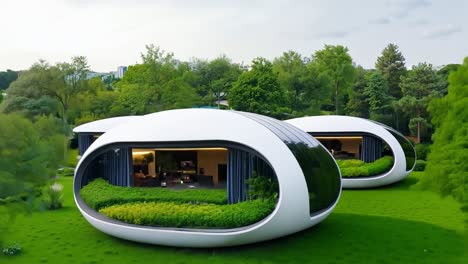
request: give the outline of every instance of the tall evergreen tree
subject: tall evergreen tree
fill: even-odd
[[[405,61],[404,57],[400,51],[398,46],[394,44],[390,43],[382,52],[378,58],[375,64],[375,68],[381,72],[386,80],[388,85],[389,94],[397,100],[401,98],[402,94],[401,90],[399,85],[400,83],[401,76],[404,76],[406,72]]]
[[[370,72],[366,75],[366,85],[364,89],[364,93],[367,97],[366,101],[369,105],[369,110],[370,118],[377,121],[387,124],[389,124],[391,119],[391,104],[392,98],[389,94],[388,88],[388,84],[382,73],[377,70],[376,71]]]
[[[346,109],[347,115],[356,116],[358,117],[369,118],[369,104],[366,97],[365,90],[367,83],[366,75],[367,71],[360,66],[356,67],[356,68],[356,80],[354,84],[351,88],[349,94],[349,100],[347,104]]]

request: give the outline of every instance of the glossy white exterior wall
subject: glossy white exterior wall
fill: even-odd
[[[193,247],[214,247],[238,245],[267,240],[294,233],[314,225],[326,218],[331,212],[338,200],[327,209],[311,217],[309,210],[309,194],[303,173],[296,159],[286,145],[271,131],[256,121],[232,111],[205,109],[185,109],[160,112],[128,120],[121,125],[113,127],[95,141],[83,155],[78,165],[77,173],[90,154],[110,144],[130,142],[178,142],[211,141],[215,140],[226,141],[244,145],[260,153],[268,161],[275,172],[278,180],[280,193],[276,208],[268,217],[255,224],[243,228],[220,230],[188,230],[139,226],[134,225],[113,223],[94,216],[89,213],[90,208],[83,207],[79,193],[75,192],[75,200],[81,212],[90,224],[108,234],[125,239],[141,242],[172,246]]]
[[[342,178],[342,184],[343,188],[368,188],[381,186],[391,184],[399,181],[405,178],[410,173],[406,171],[406,160],[404,152],[400,144],[396,138],[382,126],[368,120],[361,118],[345,116],[340,116],[329,115],[325,116],[314,116],[291,119],[284,121],[299,128],[308,133],[345,132],[362,132],[374,135],[386,142],[392,150],[394,157],[394,166],[387,172],[377,176],[361,178]]]

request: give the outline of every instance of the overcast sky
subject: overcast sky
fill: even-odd
[[[468,56],[468,26],[467,22],[468,0],[367,0],[363,1],[313,0],[306,1],[280,0],[276,1],[235,0],[231,1],[215,0],[190,1],[178,0],[166,1],[150,0],[16,0],[2,2],[0,20],[0,70],[11,69],[25,69],[40,58],[52,62],[67,61],[74,55],[85,55],[94,71],[110,71],[121,65],[129,65],[137,63],[146,44],[152,43],[167,51],[173,52],[178,59],[188,60],[192,57],[213,58],[223,53],[237,62],[249,63],[254,57],[261,56],[271,59],[288,50],[295,50],[308,57],[326,44],[341,44],[348,47],[355,63],[370,69],[382,49],[391,41],[399,46],[409,65],[425,61],[438,65],[462,62],[464,56]]]

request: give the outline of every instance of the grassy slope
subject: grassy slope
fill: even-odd
[[[410,186],[418,180],[412,175],[404,183],[381,189],[344,191],[338,206],[326,220],[317,226],[294,235],[272,241],[240,247],[224,249],[187,249],[164,247],[134,243],[107,236],[91,227],[78,212],[74,205],[71,190],[71,177],[61,180],[65,185],[65,208],[55,211],[35,213],[31,216],[18,218],[13,231],[8,238],[9,242],[19,241],[24,248],[24,254],[14,257],[0,256],[0,263],[159,263],[163,262],[178,263],[361,263],[465,263],[468,258],[463,230],[463,216],[459,209],[459,205],[451,199],[440,199],[436,194],[415,190]]]

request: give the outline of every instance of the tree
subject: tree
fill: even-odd
[[[180,63],[173,59],[173,54],[164,52],[158,46],[150,45],[146,45],[146,52],[141,54],[142,59],[142,63],[131,66],[129,66],[127,71],[122,80],[115,84],[118,91],[119,97],[117,104],[113,106],[113,112],[117,114],[145,114],[151,112],[164,110],[163,103],[161,99],[164,85],[178,76],[183,73],[179,72],[176,66]]]
[[[364,94],[367,98],[366,100],[369,106],[369,114],[371,119],[384,123],[388,123],[389,118],[391,109],[391,102],[392,98],[389,94],[388,88],[388,84],[386,80],[381,72],[377,70],[378,71],[373,71],[366,74],[366,85],[364,89]]]
[[[10,84],[18,78],[18,73],[9,69],[6,70],[8,71],[1,71],[0,74],[0,90],[4,90],[8,88]]]
[[[312,63],[316,64],[320,72],[327,74],[330,78],[333,89],[333,96],[332,100],[334,101],[335,113],[339,114],[343,112],[344,105],[344,97],[348,89],[352,84],[355,75],[351,57],[348,53],[348,49],[346,47],[339,45],[335,46],[326,44],[323,50],[316,51],[312,58]]]
[[[449,79],[448,94],[442,98],[433,98],[429,105],[429,111],[432,117],[431,121],[435,128],[435,132],[433,135],[433,143],[430,154],[428,156],[426,171],[431,171],[421,178],[423,186],[436,190],[443,195],[451,195],[459,201],[464,204],[465,210],[468,210],[468,153],[467,149],[468,143],[468,107],[468,56],[464,62],[456,71],[451,73]]]
[[[367,100],[367,97],[365,93],[365,89],[367,85],[367,81],[366,77],[367,71],[360,66],[356,67],[356,79],[354,84],[351,88],[349,94],[349,100],[347,104],[346,109],[347,115],[356,116],[358,117],[369,118],[369,104]]]
[[[219,106],[219,102],[224,98],[226,98],[233,84],[242,72],[238,64],[233,63],[229,58],[223,55],[210,61],[196,59],[190,64],[192,76],[190,76],[190,81],[185,75],[185,78],[196,90],[199,95],[206,103],[211,105],[214,101]]]
[[[0,188],[0,230],[0,242],[14,216],[19,213],[24,212],[30,207],[32,200],[36,197],[37,189],[43,186],[56,169],[58,165],[54,157],[58,156],[56,147],[50,145],[50,140],[55,134],[46,132],[43,124],[32,124],[29,120],[17,115],[10,115],[0,114]]]
[[[429,115],[426,109],[431,99],[433,98],[442,96],[442,91],[444,87],[443,81],[439,75],[436,72],[431,64],[424,63],[419,63],[417,66],[413,66],[406,76],[402,77],[400,85],[403,97],[398,101],[398,108],[410,118],[409,128],[413,135],[416,134],[417,138],[417,143],[420,143],[421,139],[421,132],[427,130],[430,126],[429,119]]]
[[[401,76],[406,75],[405,59],[401,52],[400,53],[399,48],[397,45],[390,43],[385,48],[377,59],[375,64],[375,68],[381,72],[386,80],[388,84],[388,90],[390,95],[398,100],[402,97],[400,86],[399,87]]]
[[[44,79],[43,74],[46,68],[51,67],[43,61],[38,62],[33,65],[28,70],[23,72],[18,79],[11,83],[10,87],[6,91],[8,95],[2,104],[1,111],[5,113],[18,113],[32,120],[37,116],[44,115],[56,114],[59,110],[58,102],[43,93],[40,88]]]
[[[442,91],[443,95],[446,95],[449,83],[448,84],[449,74],[452,72],[454,72],[458,70],[458,68],[462,65],[458,64],[448,64],[446,65],[437,71],[437,74],[440,75],[443,80],[443,84],[444,88]]]
[[[163,89],[161,98],[163,103],[164,110],[170,109],[189,108],[194,106],[200,103],[200,99],[193,88],[188,84],[179,78],[168,82]]]
[[[71,63],[59,63],[53,66],[42,60],[32,65],[28,71],[21,74],[18,80],[13,83],[11,89],[8,89],[8,93],[12,95],[10,100],[17,101],[24,101],[24,105],[23,110],[31,98],[33,102],[37,99],[45,96],[54,99],[60,107],[62,120],[65,128],[68,124],[67,115],[70,105],[76,97],[87,89],[86,79],[89,68],[86,58],[82,56],[72,58]],[[41,100],[47,102],[46,97]]]
[[[287,106],[289,104],[286,91],[281,88],[278,82],[277,75],[273,72],[272,63],[263,58],[255,58],[252,63],[252,68],[250,71],[242,73],[237,81],[233,84],[233,88],[228,96],[230,104],[236,110],[252,112],[278,117],[285,117],[283,116],[291,110]]]
[[[78,94],[87,90],[86,82],[87,74],[89,71],[89,66],[86,57],[82,56],[78,56],[73,58],[72,56],[71,63],[60,63],[53,67],[45,69],[43,79],[44,77],[44,82],[40,84],[40,89],[47,95],[57,100],[61,106],[62,114],[62,120],[65,127],[68,123],[67,116],[67,112],[72,102]]]
[[[293,51],[287,51],[289,52],[284,52],[282,56],[273,60],[273,69],[278,75],[278,80],[282,89],[288,92],[291,110],[293,111],[293,115],[318,114],[321,107],[324,102],[330,95],[330,79],[324,74],[319,72],[316,65],[305,63],[301,55]]]

